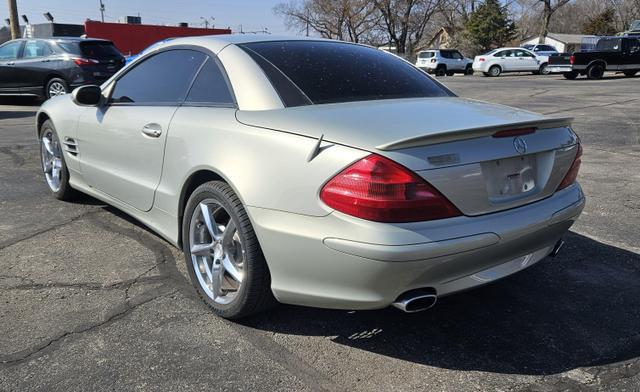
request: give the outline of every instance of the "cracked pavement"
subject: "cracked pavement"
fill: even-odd
[[[37,108],[30,100],[1,98],[0,106],[0,391],[178,390],[403,390],[464,391],[490,390],[513,391],[640,391],[640,158],[640,113],[637,109],[640,80],[612,77],[602,81],[566,81],[560,76],[506,76],[494,78],[454,76],[439,79],[460,95],[555,115],[575,117],[574,125],[585,147],[580,179],[589,201],[581,218],[572,230],[560,255],[493,285],[442,299],[431,311],[409,315],[390,309],[362,313],[283,306],[237,324],[216,317],[193,295],[181,252],[118,210],[88,197],[72,204],[51,199],[41,175],[33,117]]]

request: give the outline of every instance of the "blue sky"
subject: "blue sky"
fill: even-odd
[[[279,0],[102,0],[106,7],[105,16],[105,21],[117,21],[118,17],[126,15],[141,15],[143,23],[175,25],[179,22],[186,22],[195,27],[202,23],[201,17],[215,17],[215,27],[230,27],[234,32],[239,30],[241,24],[244,31],[261,30],[266,27],[271,33],[296,33],[287,31],[281,18],[273,13],[273,7]],[[47,20],[41,15],[48,11],[54,16],[56,22],[65,23],[81,23],[87,18],[100,21],[99,0],[17,0],[19,15],[26,14],[31,23],[43,23]],[[3,0],[0,4],[0,16],[2,21],[8,17],[7,2]]]

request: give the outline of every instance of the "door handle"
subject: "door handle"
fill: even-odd
[[[154,138],[158,138],[162,133],[162,129],[160,125],[155,123],[151,123],[146,125],[142,128],[142,133],[147,136]]]
[[[6,63],[6,65],[12,66],[15,65],[15,62],[10,62]]]
[[[42,60],[40,61],[42,62],[50,62],[50,59],[44,59]]]

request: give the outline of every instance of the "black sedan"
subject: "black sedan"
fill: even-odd
[[[112,42],[98,39],[66,38],[34,39],[19,39],[10,41],[0,46],[0,95],[20,95],[35,96],[47,99],[52,96],[64,94],[81,85],[102,83],[125,65],[125,59]]]

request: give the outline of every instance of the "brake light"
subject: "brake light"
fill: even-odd
[[[408,169],[393,161],[375,154],[371,154],[349,166],[326,183],[322,189],[320,195],[321,200],[330,207],[349,215],[368,220],[382,222],[411,222],[433,220],[458,216],[462,213],[448,200],[440,193],[423,179]]]
[[[570,55],[569,60],[569,61],[572,66],[575,62],[575,57],[574,55]]]
[[[477,60],[481,62],[482,62],[486,61],[484,57],[483,59],[482,57]]]
[[[511,137],[520,136],[535,133],[536,129],[537,128],[521,128],[523,129],[518,129],[506,130],[497,132],[492,135],[494,138]]]
[[[83,66],[98,64],[99,62],[98,60],[83,58],[73,58],[73,60],[76,65]]]
[[[431,63],[436,63],[436,59],[431,59]]]
[[[578,150],[575,157],[573,162],[569,170],[560,184],[557,189],[557,191],[565,188],[575,183],[581,164],[581,158],[583,151],[582,146],[578,143]]]

